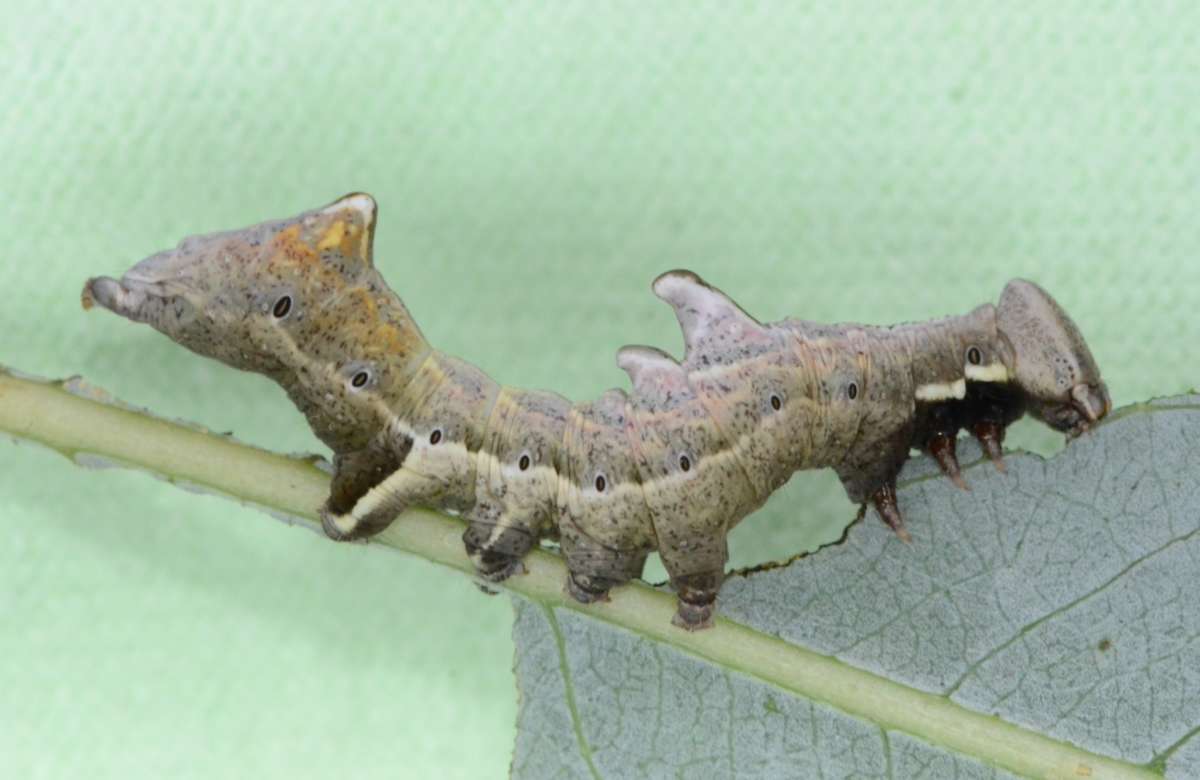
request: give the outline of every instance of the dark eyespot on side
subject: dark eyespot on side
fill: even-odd
[[[351,378],[351,385],[355,388],[360,388],[366,385],[370,378],[368,371],[359,371]]]
[[[519,458],[518,466],[520,471],[526,471],[530,467],[531,463],[529,455],[524,454]]]
[[[679,465],[680,469],[684,472],[688,472],[691,467],[691,462],[687,455],[681,455],[679,459]]]
[[[857,383],[851,382],[847,387],[847,397],[851,400],[856,399],[859,391]]]
[[[782,399],[778,395],[772,394],[769,399],[772,409],[777,411],[781,409],[782,405]]]
[[[281,319],[287,316],[292,307],[292,299],[289,295],[284,295],[277,300],[272,310],[273,316],[277,319]]]
[[[979,365],[982,361],[982,353],[978,347],[972,346],[967,350],[967,361],[972,365]]]
[[[442,439],[442,432],[440,429],[436,429],[431,432],[429,440],[431,445],[437,445]]]
[[[595,488],[597,491],[602,493],[606,488],[607,483],[605,477],[602,475],[597,475],[595,482]]]

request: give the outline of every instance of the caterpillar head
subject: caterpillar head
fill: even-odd
[[[997,327],[1011,350],[1008,362],[1009,381],[1014,383],[1023,396],[1028,412],[1053,428],[1075,437],[1111,411],[1111,399],[1091,353],[1077,327],[1049,294],[1032,282],[1018,279],[1010,282],[1003,291],[997,310]]]
[[[285,324],[292,326],[314,318],[320,308],[327,318],[332,310],[325,303],[335,301],[369,269],[376,203],[366,194],[352,194],[327,206],[289,219],[267,222],[240,230],[189,237],[173,249],[157,253],[132,266],[119,280],[101,276],[88,280],[81,295],[85,309],[95,303],[133,321],[147,323],[190,350],[242,369],[277,376],[291,367]]]
[[[319,437],[338,452],[362,447],[387,422],[386,404],[382,401],[428,351],[428,345],[403,304],[387,286],[372,265],[371,252],[376,209],[371,196],[353,193],[327,206],[284,219],[229,232],[192,237],[131,267],[120,279],[101,277],[88,280],[81,295],[85,309],[95,303],[133,321],[147,323],[190,350],[238,368],[266,375],[283,385]]]

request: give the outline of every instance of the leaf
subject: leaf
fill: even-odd
[[[1043,777],[1190,777],[1200,774],[1195,583],[1197,579],[1197,436],[1200,396],[1125,408],[1051,462],[1017,455],[1004,479],[977,463],[968,473],[975,492],[959,495],[918,460],[907,473],[902,500],[918,542],[903,548],[876,523],[858,523],[843,544],[775,570],[732,579],[722,593],[723,615],[712,630],[691,633],[672,627],[673,596],[638,583],[615,589],[610,602],[585,606],[563,597],[563,561],[543,550],[526,557],[527,574],[506,581],[504,588],[519,596],[516,669],[522,698],[514,774],[521,776],[740,775],[921,777],[1025,775]],[[48,384],[0,368],[0,432],[46,445],[83,464],[138,468],[187,488],[218,493],[311,526],[329,480],[310,458],[278,455],[122,405],[79,380]],[[412,510],[373,541],[468,573],[459,521],[428,510]]]
[[[722,664],[639,633],[591,620],[558,606],[517,600],[515,671],[521,696],[513,774],[518,777],[758,777],[1009,777],[1008,771],[1063,777],[1200,777],[1200,459],[1200,398],[1195,395],[1128,408],[1048,461],[1029,454],[1010,454],[1006,476],[979,460],[967,471],[971,492],[957,490],[924,459],[913,461],[902,476],[901,507],[916,540],[906,546],[871,516],[852,526],[843,542],[782,567],[730,578],[720,595],[723,616],[788,643],[798,653],[790,664],[767,667],[729,647]],[[1063,764],[1052,752],[1072,745],[1097,756]]]

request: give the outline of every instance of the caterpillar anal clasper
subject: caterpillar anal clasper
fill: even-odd
[[[368,194],[352,194],[322,208],[232,232],[193,237],[134,266],[120,279],[89,279],[83,299],[155,328],[195,352],[281,383],[316,433],[334,452],[335,475],[322,514],[325,532],[334,539],[357,539],[380,532],[409,505],[454,510],[466,517],[465,547],[481,576],[496,582],[520,570],[520,559],[544,537],[558,537],[569,572],[567,591],[582,602],[603,599],[611,588],[640,575],[647,553],[658,550],[680,600],[675,623],[690,630],[710,625],[727,558],[726,533],[799,469],[834,468],[854,502],[873,502],[882,518],[904,539],[909,537],[895,500],[895,477],[913,446],[932,453],[948,476],[966,488],[955,454],[956,436],[965,428],[1001,467],[1004,429],[1026,412],[1073,437],[1109,413],[1112,403],[1089,349],[1072,321],[1046,292],[1027,280],[1010,281],[996,305],[985,304],[964,315],[891,327],[786,320],[761,324],[720,291],[688,271],[668,271],[653,282],[653,292],[673,308],[685,337],[682,361],[652,347],[628,346],[616,353],[633,389],[608,391],[594,401],[574,403],[552,392],[500,386],[475,366],[434,349],[371,262],[377,205]]]

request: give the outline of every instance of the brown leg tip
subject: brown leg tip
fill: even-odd
[[[478,576],[487,581],[493,583],[500,583],[515,575],[522,575],[527,573],[527,569],[519,559],[512,559],[497,568],[484,570],[477,567],[476,571]]]
[[[568,573],[565,590],[570,597],[579,602],[585,604],[610,601],[608,588],[598,589],[588,584],[580,583],[573,574]]]
[[[966,491],[970,490],[962,475],[956,452],[956,438],[945,434],[932,437],[928,443],[927,449],[937,462],[943,473],[959,488]]]
[[[973,432],[985,453],[1000,473],[1006,473],[1007,469],[1003,459],[1003,449],[1002,444],[1004,437],[1004,429],[999,423],[984,421],[976,424],[973,428]]]
[[[468,541],[467,546],[469,555],[475,567],[477,576],[488,582],[499,583],[514,575],[526,573],[526,569],[520,558],[516,556],[487,550],[472,549],[472,545]]]
[[[902,516],[898,510],[895,483],[893,481],[879,488],[871,498],[882,521],[904,542],[911,542],[911,537],[906,528]]]
[[[672,619],[672,624],[687,631],[692,632],[711,628],[714,624],[715,602],[710,602],[703,604],[693,604],[679,599],[676,612]]]

